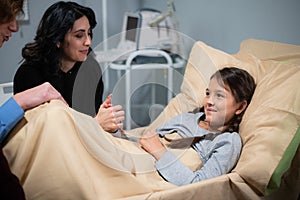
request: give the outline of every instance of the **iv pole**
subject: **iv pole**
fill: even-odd
[[[107,51],[108,49],[108,34],[107,17],[107,0],[102,0],[102,21],[103,39],[102,44],[103,42],[103,51]],[[103,68],[104,70],[103,75],[104,85],[107,86],[109,85],[109,73],[107,69],[108,68],[108,64],[106,63],[102,63],[104,64]]]

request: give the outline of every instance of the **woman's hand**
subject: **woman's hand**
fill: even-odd
[[[167,150],[163,144],[161,142],[156,132],[154,131],[147,131],[142,137],[139,141],[139,144],[140,142],[142,148],[150,154],[157,160],[159,160],[167,151]]]
[[[97,114],[95,117],[99,124],[105,131],[110,132],[112,133],[117,131],[118,129],[123,130],[123,122],[125,118],[124,116],[125,114],[123,110],[121,105],[119,105],[113,106],[111,102],[112,97],[111,93],[102,104],[99,109]]]

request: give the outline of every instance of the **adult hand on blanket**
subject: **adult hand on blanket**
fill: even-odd
[[[111,93],[102,104],[99,109],[97,114],[95,117],[99,124],[105,131],[113,133],[117,131],[119,128],[122,132],[123,128],[123,124],[125,112],[122,110],[122,106],[120,105],[113,106],[111,102],[112,98],[112,97]]]
[[[156,132],[154,131],[146,131],[143,135],[139,142],[140,143],[142,148],[150,154],[157,160],[159,160],[167,151],[167,150],[163,144],[161,142]]]
[[[16,94],[13,97],[15,100],[20,106],[24,111],[28,109],[33,108],[39,105],[54,99],[60,100],[66,104],[67,106],[68,104],[67,103],[62,96],[50,83],[46,82],[40,85],[24,91]]]

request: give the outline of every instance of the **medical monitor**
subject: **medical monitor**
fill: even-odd
[[[137,13],[131,13],[127,12],[124,16],[123,27],[123,34],[121,39],[121,43],[133,43],[136,45],[137,45],[139,36],[140,20],[140,15]]]
[[[136,42],[137,31],[139,18],[135,16],[131,16],[129,15],[127,16],[126,33],[126,40],[130,40],[131,41]]]

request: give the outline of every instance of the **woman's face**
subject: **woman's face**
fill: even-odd
[[[61,62],[62,66],[61,67],[63,71],[67,71],[78,61],[85,61],[87,58],[88,51],[91,44],[90,25],[87,17],[85,16],[84,16],[75,21],[75,22],[72,28],[67,33],[64,38],[64,42],[58,44],[58,47],[62,49],[62,53]]]
[[[224,128],[230,120],[235,114],[240,114],[245,108],[247,103],[244,101],[237,103],[230,89],[226,84],[224,88],[223,86],[219,84],[216,77],[213,77],[210,81],[208,88],[206,90],[206,96],[204,99],[204,111],[206,116],[206,120],[209,124],[209,128],[212,130],[219,130]]]

